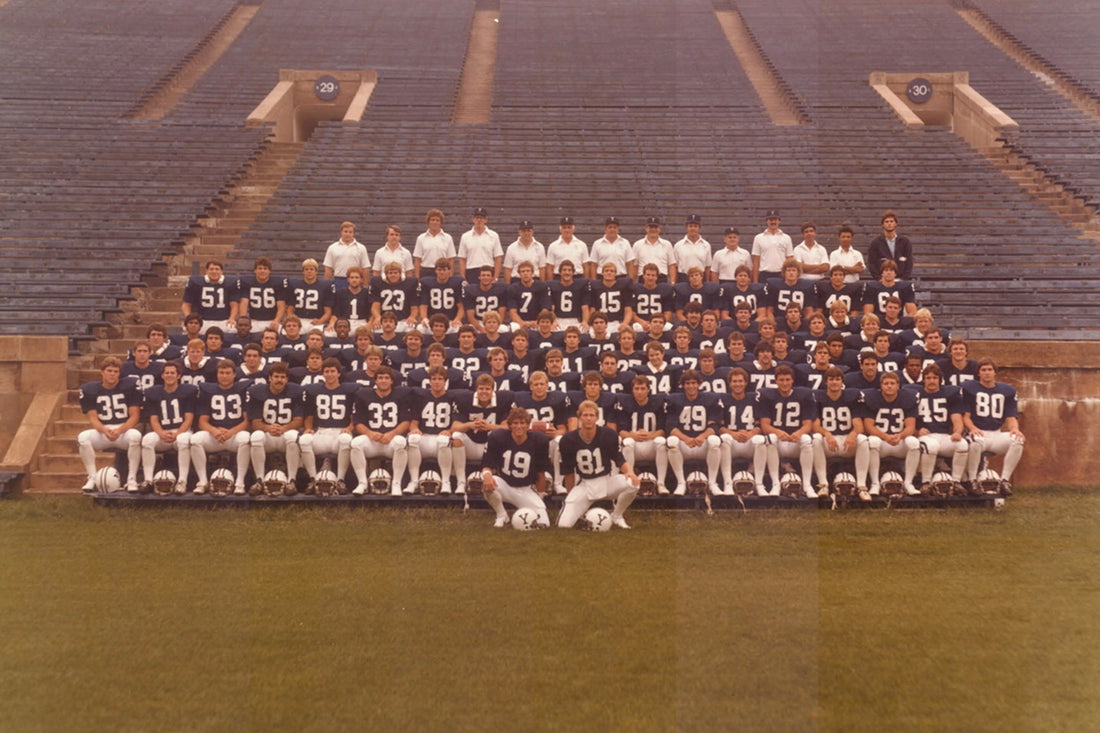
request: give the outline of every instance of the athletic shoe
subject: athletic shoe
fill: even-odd
[[[712,494],[716,496],[720,496],[724,495],[723,490],[719,487],[717,483],[710,483],[709,489]]]
[[[140,487],[135,479],[130,479],[126,485],[126,491],[130,493],[137,493]]]
[[[391,496],[402,496],[402,492],[400,486],[395,482],[391,486]]]
[[[202,495],[206,493],[208,485],[202,482],[197,483],[193,492],[196,495]]]
[[[857,494],[861,501],[868,502],[872,501],[872,496],[868,491],[866,487],[859,487],[857,490]]]
[[[509,522],[509,518],[507,514],[502,515],[498,515],[495,519],[494,528],[502,528],[508,526]]]
[[[236,484],[233,491],[234,495],[244,495],[246,492],[245,486],[242,484]]]
[[[870,488],[869,492],[871,496],[878,496],[880,493],[880,486],[877,484],[873,484]]]
[[[444,481],[441,486],[440,491],[441,494],[452,494],[452,489],[451,485],[449,481]]]
[[[293,496],[297,494],[298,490],[296,484],[292,481],[288,481],[284,486],[283,491],[284,496]]]
[[[686,493],[686,486],[682,481],[673,492],[673,495],[678,496],[684,496]]]
[[[1011,497],[1013,494],[1011,481],[1006,479],[1002,480],[1000,489],[1002,496],[1007,497]]]
[[[768,491],[764,484],[760,483],[762,484],[757,484],[756,488],[756,492],[758,496],[764,497],[769,495]]]
[[[911,496],[920,495],[921,492],[911,483],[907,483],[904,485],[904,489],[907,495]]]
[[[458,483],[455,490],[455,494],[462,495],[466,494],[466,483]]]
[[[260,495],[264,493],[264,486],[262,482],[256,481],[249,489],[248,494],[254,497]]]
[[[731,496],[735,494],[734,488],[733,488],[732,484],[727,483],[723,489],[723,495]]]
[[[96,489],[95,477],[94,476],[89,475],[85,483],[82,488],[83,491],[91,491]]]
[[[413,481],[415,482],[411,482],[404,488],[403,493],[407,495],[415,494],[418,489],[418,482]]]
[[[186,493],[187,483],[186,481],[181,479],[182,480],[178,480],[175,486],[175,493],[180,494]]]
[[[667,488],[664,484],[659,483],[656,488],[658,495],[662,495],[666,496],[670,494],[669,490]]]
[[[338,495],[345,495],[349,493],[347,487],[346,483],[344,479],[339,479],[335,482],[334,489],[334,493]]]
[[[362,496],[367,493],[368,489],[368,485],[365,483],[359,483],[356,487],[351,493],[356,496]]]
[[[805,497],[812,499],[816,499],[818,496],[817,492],[814,489],[807,485],[804,489]]]
[[[611,522],[613,526],[622,529],[631,529],[631,527],[627,524],[622,516],[616,516],[612,515]]]

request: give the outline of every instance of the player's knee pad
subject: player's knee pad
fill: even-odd
[[[914,436],[909,436],[904,439],[903,443],[907,450],[920,450],[920,443],[918,439]]]
[[[918,439],[920,450],[922,454],[938,453],[939,442],[938,438],[934,435],[924,435]]]
[[[681,440],[677,437],[673,436],[666,439],[666,443],[668,450],[673,451],[679,451],[681,447]]]
[[[868,445],[870,449],[876,451],[880,450],[882,444],[882,440],[876,436],[868,436]]]
[[[300,449],[308,451],[312,449],[314,434],[312,433],[304,433],[298,437],[298,442]]]
[[[656,437],[652,441],[657,448],[662,448],[666,447],[667,443],[667,438],[663,437]]]
[[[267,433],[258,430],[251,433],[250,441],[252,446],[264,446],[266,442]]]
[[[406,449],[408,445],[408,441],[405,436],[396,436],[391,440],[390,444],[394,450],[402,450]]]
[[[1014,434],[1010,434],[1010,439],[1011,443],[1019,445],[1023,445],[1025,442],[1025,438]]]
[[[767,438],[765,435],[760,434],[750,437],[750,443],[755,447],[763,446],[767,444]]]
[[[809,434],[803,434],[799,439],[800,446],[804,447],[808,446],[812,446],[813,440],[813,436]]]
[[[349,447],[361,451],[365,449],[370,442],[369,438],[364,435],[359,435],[350,440]]]
[[[707,437],[705,442],[707,447],[716,449],[720,447],[721,443],[720,438],[716,435],[712,435]]]
[[[337,439],[338,446],[340,450],[344,450],[350,448],[353,440],[352,435],[348,433],[340,433]]]
[[[451,444],[451,438],[447,436],[440,435],[435,438],[438,449],[445,449],[450,448]]]
[[[412,434],[407,436],[407,443],[410,448],[419,448],[421,442],[422,436],[421,434]]]
[[[628,448],[632,449],[635,447],[636,443],[635,439],[631,438],[624,438],[622,441],[622,447],[624,450]]]
[[[722,445],[731,447],[735,443],[734,439],[731,435],[727,434],[721,434],[720,439]]]
[[[159,436],[154,432],[150,432],[143,436],[141,442],[143,448],[152,448],[156,446],[159,440]]]
[[[92,438],[97,431],[89,429],[79,433],[77,439],[77,443],[84,446],[91,445]]]

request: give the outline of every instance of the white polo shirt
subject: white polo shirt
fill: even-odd
[[[589,261],[589,248],[585,242],[575,237],[568,244],[560,237],[549,245],[547,252],[547,262],[552,266],[554,274],[558,274],[561,262],[568,260],[574,265],[574,270],[577,276],[583,276],[584,264]]]
[[[601,273],[603,265],[608,262],[613,262],[616,266],[618,276],[628,274],[628,263],[635,261],[635,255],[628,241],[624,237],[618,236],[613,243],[603,236],[593,243],[588,261],[596,263],[596,270],[597,274]]]
[[[546,262],[546,254],[544,245],[534,239],[529,246],[523,245],[518,239],[509,245],[505,253],[503,263],[503,268],[510,268],[514,272],[520,263],[528,261],[534,265],[536,277],[540,277],[542,269]]]
[[[794,248],[793,255],[798,261],[804,265],[820,265],[829,263],[829,254],[825,247],[816,241],[812,248],[808,247],[805,240]],[[823,279],[827,275],[814,273],[803,273],[800,279],[814,281]]]
[[[643,237],[633,244],[636,265],[640,281],[643,268],[648,264],[655,264],[661,274],[669,275],[670,266],[676,264],[676,258],[671,242],[659,237],[654,243]]]
[[[686,278],[689,268],[698,267],[705,271],[712,266],[712,247],[708,241],[701,237],[694,242],[685,237],[674,244],[674,249],[678,270]]]
[[[850,247],[846,253],[840,246],[829,255],[829,261],[831,266],[853,267],[861,263],[865,264],[863,256],[855,247]],[[860,274],[852,274],[850,273],[845,275],[844,282],[849,283],[859,282]]]
[[[332,269],[335,277],[346,277],[347,270],[352,267],[359,267],[365,269],[370,269],[370,258],[364,245],[355,240],[348,244],[343,243],[341,239],[329,245],[324,258],[323,266]]]
[[[751,274],[752,264],[751,254],[747,250],[739,246],[731,251],[727,246],[712,255],[712,268],[719,281],[731,281],[735,279],[736,269],[743,264],[748,267]]]
[[[793,255],[793,244],[791,238],[780,229],[777,233],[771,234],[766,231],[757,234],[754,238],[751,255],[760,257],[759,269],[763,271],[772,271],[777,272],[781,271],[784,260],[788,257]]]
[[[413,269],[413,262],[412,255],[407,248],[402,245],[395,249],[390,249],[388,246],[384,245],[376,251],[372,269],[377,271],[383,275],[385,266],[391,262],[397,262],[401,265],[403,274]]]
[[[453,260],[456,256],[455,246],[451,235],[442,230],[434,236],[427,231],[419,235],[414,246],[413,257],[421,260],[422,268],[434,269],[437,260],[441,258]]]
[[[486,228],[480,235],[472,229],[464,233],[461,237],[457,255],[461,259],[465,258],[467,272],[478,269],[486,265],[493,266],[495,257],[503,257],[503,249],[498,234],[493,230]]]

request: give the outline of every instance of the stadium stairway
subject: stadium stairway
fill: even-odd
[[[76,436],[88,426],[79,406],[79,386],[98,379],[101,360],[111,355],[124,359],[134,342],[144,337],[149,324],[158,323],[173,327],[179,324],[182,292],[193,269],[210,258],[223,259],[235,247],[294,164],[305,143],[276,143],[269,140],[264,151],[251,165],[246,175],[222,193],[220,209],[197,216],[191,233],[181,242],[179,254],[171,258],[167,277],[132,290],[133,299],[123,303],[122,311],[110,315],[107,324],[94,328],[94,339],[78,343],[80,352],[70,355],[68,371],[68,399],[51,425],[39,461],[40,469],[31,474],[28,491],[34,493],[78,493],[86,477],[76,448]],[[114,464],[114,453],[104,452],[97,455],[97,468]]]

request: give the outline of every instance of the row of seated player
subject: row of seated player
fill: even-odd
[[[302,278],[273,278],[270,260],[258,258],[254,277],[233,279],[222,274],[220,262],[207,262],[207,275],[192,277],[184,292],[182,307],[184,318],[197,313],[208,323],[233,330],[241,317],[249,317],[253,326],[282,328],[289,316],[297,316],[304,325],[333,331],[339,318],[380,329],[383,313],[394,313],[398,331],[428,327],[433,318],[446,318],[451,330],[466,323],[483,332],[485,315],[495,312],[505,330],[533,329],[542,311],[550,310],[561,325],[577,324],[586,330],[593,312],[603,313],[610,322],[647,330],[652,317],[660,314],[666,323],[686,319],[686,310],[692,303],[716,312],[724,319],[733,319],[738,305],[748,304],[752,320],[767,316],[785,319],[792,305],[803,318],[820,311],[831,314],[836,303],[841,303],[850,317],[869,312],[885,317],[887,299],[898,299],[901,313],[910,317],[918,307],[912,282],[897,280],[897,263],[884,261],[880,279],[872,281],[851,280],[842,265],[833,266],[826,278],[811,279],[803,275],[803,265],[793,257],[785,259],[780,276],[754,284],[749,266],[739,265],[729,280],[707,281],[702,266],[690,266],[682,283],[660,283],[661,272],[657,264],[646,264],[639,282],[618,274],[615,263],[604,263],[599,279],[573,277],[574,264],[567,260],[559,265],[560,278],[537,280],[535,266],[526,260],[518,265],[518,276],[507,283],[497,279],[491,266],[484,265],[475,284],[453,275],[449,259],[437,262],[435,275],[417,279],[402,272],[402,265],[392,262],[384,266],[384,275],[366,282],[360,268],[350,268],[342,287],[317,277],[317,262],[306,260]]]
[[[838,246],[831,254],[817,239],[817,226],[811,222],[801,224],[803,240],[798,246],[780,227],[781,219],[777,209],[764,213],[765,229],[756,235],[749,250],[740,247],[740,235],[735,227],[725,227],[723,247],[717,250],[702,236],[702,220],[697,214],[685,217],[684,236],[674,244],[663,237],[660,217],[647,217],[644,236],[631,243],[620,234],[621,221],[614,216],[605,218],[603,235],[590,245],[576,237],[574,218],[566,215],[559,220],[559,237],[546,247],[535,238],[535,227],[529,219],[518,223],[516,240],[505,249],[498,233],[488,227],[488,212],[479,206],[472,212],[470,229],[461,236],[457,250],[452,237],[443,230],[444,213],[432,208],[424,217],[429,228],[419,236],[411,252],[401,244],[401,227],[392,224],[386,228],[386,242],[370,257],[365,246],[355,240],[356,228],[352,221],[341,224],[341,238],[329,245],[324,256],[325,278],[343,278],[352,266],[380,277],[388,263],[396,262],[408,277],[423,278],[441,261],[448,261],[459,276],[476,283],[481,267],[492,267],[494,278],[510,283],[521,262],[532,263],[536,276],[548,281],[557,278],[561,263],[571,261],[577,275],[593,279],[601,277],[605,264],[614,263],[617,275],[636,280],[648,264],[657,265],[663,282],[675,283],[696,266],[704,271],[706,281],[732,281],[738,265],[750,266],[754,283],[780,276],[780,265],[790,256],[802,263],[808,278],[821,279],[832,265],[842,265],[852,282],[866,271],[878,280],[882,262],[889,258],[898,264],[901,278],[912,278],[914,260],[911,240],[898,232],[898,215],[888,210],[881,216],[882,232],[869,243],[866,256],[852,246],[854,234],[850,226],[842,225],[837,229]]]
[[[441,327],[425,348],[425,336],[414,330],[388,338],[362,327],[344,339],[314,330],[301,342],[290,345],[271,327],[253,343],[243,341],[254,336],[245,329],[226,347],[220,329],[212,326],[202,339],[195,337],[184,350],[167,343],[163,326],[149,327],[150,342],[139,342],[123,367],[124,377],[137,379],[145,388],[158,383],[160,364],[182,356],[185,383],[212,381],[217,362],[225,357],[239,364],[238,378],[262,382],[271,363],[289,363],[293,382],[309,384],[320,380],[320,362],[328,356],[340,359],[348,380],[368,384],[379,365],[393,366],[401,383],[423,386],[428,366],[439,365],[449,368],[451,387],[469,387],[477,374],[488,373],[507,389],[522,390],[532,371],[547,370],[557,390],[576,388],[581,372],[599,369],[611,383],[624,380],[626,371],[645,373],[668,389],[675,389],[676,373],[688,368],[701,368],[708,384],[721,381],[729,367],[746,367],[757,386],[770,386],[776,365],[786,363],[795,366],[800,384],[816,387],[829,365],[853,372],[848,378],[858,380],[863,355],[871,356],[876,372],[903,371],[912,382],[923,365],[940,362],[953,382],[968,368],[965,343],[951,348],[927,311],[920,311],[915,321],[919,326],[896,332],[885,331],[874,314],[863,316],[859,333],[823,325],[829,321],[816,314],[808,320],[809,330],[781,331],[769,317],[747,325],[745,331],[719,328],[714,312],[705,312],[694,329],[685,323],[667,331],[656,322],[653,333],[639,334],[624,325],[615,336],[593,342],[604,330],[604,321],[596,321],[597,329],[586,335],[573,325],[560,332],[549,329],[501,335],[500,346],[478,346],[485,334],[477,335],[471,326],[463,326],[457,334],[449,334]],[[540,325],[549,327],[552,313]]]
[[[586,373],[581,392],[553,392],[545,372],[531,374],[529,393],[500,390],[490,375],[479,376],[473,391],[448,389],[446,367],[431,367],[427,388],[398,387],[392,368],[380,367],[370,387],[342,381],[340,363],[332,357],[323,363],[324,381],[307,387],[291,384],[285,363],[273,366],[266,384],[238,381],[233,362],[220,362],[216,382],[195,386],[181,383],[179,363],[169,361],[163,369],[164,384],[143,392],[134,381],[122,380],[119,360],[107,359],[99,381],[81,386],[81,405],[92,426],[77,438],[89,478],[85,489],[95,488],[95,450],[122,449],[130,455],[127,491],[138,491],[138,458],[142,458],[146,482],[152,482],[156,453],[176,449],[179,475],[174,490],[184,493],[190,468],[196,470],[196,494],[207,491],[206,458],[211,451],[236,453],[233,493],[244,494],[250,464],[255,478],[254,492],[262,491],[267,452],[283,451],[288,471],[283,491],[294,492],[299,466],[303,466],[313,489],[318,481],[317,455],[336,458],[335,489],[343,493],[349,468],[354,469],[358,485],[350,492],[360,496],[378,485],[366,472],[368,458],[392,460],[392,473],[385,488],[395,495],[417,493],[424,458],[438,462],[441,492],[465,492],[466,462],[499,459],[485,449],[493,431],[505,430],[510,409],[517,406],[530,415],[530,430],[546,436],[552,491],[564,495],[563,464],[575,468],[575,459],[560,448],[581,424],[583,407],[592,406],[598,424],[611,428],[630,472],[643,462],[656,464],[655,491],[666,494],[667,468],[672,466],[678,495],[688,490],[685,461],[705,462],[706,489],[716,495],[730,495],[743,476],[733,471],[733,459],[750,462],[753,489],[760,495],[778,494],[784,485],[779,473],[780,460],[798,460],[797,486],[809,499],[830,492],[829,458],[855,461],[854,490],[864,501],[885,489],[913,495],[918,467],[926,491],[958,492],[965,477],[972,490],[991,490],[978,471],[985,452],[1005,455],[1002,478],[996,476],[996,490],[1006,495],[1025,440],[1018,427],[1015,389],[996,380],[996,367],[989,358],[977,361],[976,376],[959,387],[944,384],[938,364],[925,366],[920,383],[903,388],[896,372],[882,373],[877,388],[849,388],[840,369],[828,369],[822,390],[796,386],[794,369],[784,364],[776,369],[775,386],[754,390],[744,368],[731,369],[723,392],[704,392],[700,373],[692,368],[679,374],[678,391],[664,395],[643,375],[632,378],[628,392],[610,393],[598,373]],[[904,476],[896,481],[880,471],[882,457],[904,460]],[[949,477],[937,477],[934,467],[939,456],[952,458]],[[143,438],[138,426],[144,419],[150,428]]]

